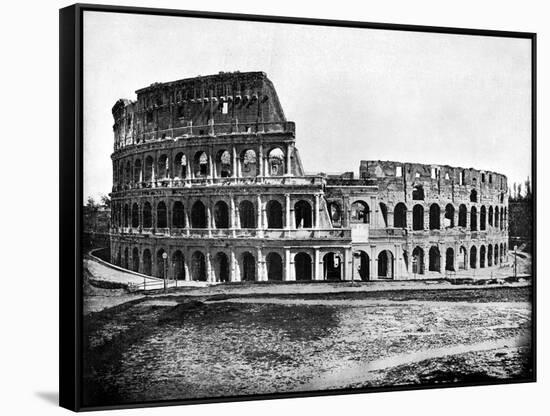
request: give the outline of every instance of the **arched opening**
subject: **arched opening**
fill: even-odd
[[[157,179],[165,179],[169,177],[169,161],[167,155],[164,154],[159,157],[158,162],[157,169],[158,173],[157,175]]]
[[[351,206],[351,223],[370,223],[370,209],[367,203],[363,201],[354,201]]]
[[[504,211],[502,206],[500,209],[500,224],[499,226],[501,231],[504,227]]]
[[[451,204],[447,204],[445,208],[444,223],[444,227],[447,228],[452,228],[455,226],[454,221],[455,209],[453,205]]]
[[[493,246],[489,244],[487,250],[487,263],[488,267],[491,267],[493,264]]]
[[[219,229],[225,229],[229,228],[229,212],[228,205],[223,201],[218,201],[214,206],[214,217],[215,227]]]
[[[470,268],[473,269],[477,268],[477,250],[476,246],[472,246],[470,250]]]
[[[123,222],[123,226],[125,227],[129,227],[129,208],[128,204],[125,204],[124,207]]]
[[[255,211],[253,203],[247,200],[242,200],[239,205],[239,209],[240,227],[243,228],[256,228],[256,224]]]
[[[499,247],[499,254],[500,252],[499,263],[502,264],[503,262],[504,253],[503,251],[503,247],[502,242]]]
[[[176,250],[172,256],[172,258],[173,278],[176,280],[185,280],[185,275],[184,258],[183,254],[180,250]]]
[[[387,227],[388,225],[388,211],[387,207],[385,203],[380,202],[379,204],[380,208],[380,212],[381,212],[384,225],[384,227]]]
[[[323,256],[323,264],[324,280],[341,280],[341,272],[342,268],[340,256],[332,252],[329,252]]]
[[[378,278],[385,279],[393,279],[394,275],[393,264],[393,255],[391,251],[387,250],[384,250],[379,253],[377,261],[378,265]]]
[[[151,253],[149,249],[145,249],[143,253],[143,274],[151,276],[152,274],[152,262]]]
[[[246,177],[253,177],[257,176],[257,160],[256,153],[253,149],[249,149],[242,152],[240,156],[241,164],[241,176]]]
[[[175,158],[174,163],[174,177],[178,179],[185,179],[187,175],[187,156],[182,153],[178,153]]]
[[[477,231],[477,208],[474,206],[471,207],[470,220],[470,230],[473,231]]]
[[[126,164],[124,179],[125,183],[128,184],[132,181],[132,167],[130,162],[129,160]]]
[[[246,252],[242,254],[241,266],[242,264],[241,273],[241,281],[256,281],[256,266],[254,257],[250,252]]]
[[[266,259],[267,271],[267,277],[269,281],[283,281],[283,264],[281,256],[277,252],[272,252],[267,255]]]
[[[195,154],[194,161],[194,170],[196,178],[206,178],[209,174],[208,156],[205,151],[200,151]]]
[[[418,204],[413,207],[413,230],[423,230],[424,228],[424,208],[419,204]]]
[[[417,185],[413,187],[412,195],[412,199],[415,200],[424,200],[424,190],[422,185]]]
[[[360,280],[365,281],[370,280],[370,259],[367,253],[361,250],[355,254],[355,258],[356,257],[358,261],[357,270]]]
[[[461,246],[459,251],[460,253],[459,257],[458,266],[459,270],[465,270],[467,267],[467,249],[463,246]]]
[[[176,201],[173,206],[172,217],[172,226],[175,228],[184,228],[185,226],[185,212],[183,203],[180,201]]]
[[[407,208],[405,204],[403,203],[399,203],[395,206],[394,211],[394,227],[397,228],[406,228],[407,226]]]
[[[168,227],[167,220],[167,211],[166,204],[162,201],[158,203],[157,208],[157,228],[166,228]]]
[[[266,205],[267,217],[267,228],[276,229],[283,229],[283,212],[282,205],[278,201],[274,200],[270,200]]]
[[[164,249],[160,249],[157,251],[156,258],[156,276],[163,279],[165,278],[165,274],[167,271],[168,263],[168,259],[164,260],[163,256],[165,252]]]
[[[268,154],[268,160],[269,170],[267,174],[271,176],[282,176],[285,174],[284,157],[284,152],[279,148],[273,148]]]
[[[488,225],[492,227],[493,225],[493,208],[491,205],[488,210]]]
[[[499,224],[499,208],[497,207],[495,207],[494,216],[494,227],[497,228],[498,228]]]
[[[152,208],[150,203],[149,202],[145,202],[143,206],[143,227],[146,228],[152,228],[153,224],[152,223]]]
[[[440,263],[441,259],[439,248],[435,246],[432,246],[429,251],[429,271],[437,272],[441,272],[441,267]]]
[[[312,280],[312,261],[310,256],[307,253],[301,252],[296,255],[294,260],[295,266],[295,278],[297,281],[308,280]]]
[[[498,246],[496,243],[494,246],[494,264],[496,267],[499,263],[499,251]]]
[[[328,206],[329,213],[331,221],[333,227],[340,227],[341,225],[341,217],[342,219],[341,210],[339,204],[338,204],[334,202],[330,202]]]
[[[134,247],[132,253],[132,261],[133,265],[132,270],[136,272],[139,272],[139,251],[137,247]]]
[[[308,201],[301,200],[296,202],[294,206],[295,216],[295,220],[296,228],[312,228],[312,211],[311,206]]]
[[[477,202],[477,191],[474,189],[472,189],[470,195],[470,202],[478,203]]]
[[[486,207],[484,206],[483,205],[480,209],[480,229],[481,231],[486,230]]]
[[[440,209],[439,205],[434,203],[430,205],[429,216],[429,226],[430,230],[436,230],[441,228],[440,225]]]
[[[483,244],[480,248],[479,256],[480,256],[479,262],[480,268],[485,268],[486,250],[486,248]]]
[[[140,183],[142,180],[142,172],[141,159],[136,159],[134,163],[134,182],[136,183]]]
[[[454,250],[451,248],[447,248],[446,253],[445,270],[448,271],[455,271],[455,267],[454,264],[455,259]]]
[[[467,209],[465,205],[463,204],[462,203],[459,207],[458,226],[466,228],[467,226]]]
[[[153,167],[154,161],[152,156],[147,156],[145,160],[145,167],[144,178],[143,178],[145,182],[149,182],[152,181],[153,177]]]
[[[192,280],[197,281],[207,281],[206,270],[206,266],[205,257],[203,253],[199,251],[195,251],[192,256],[192,269],[191,274]]]
[[[127,246],[124,250],[123,266],[122,267],[126,268],[124,269],[129,269],[129,249]]]
[[[216,163],[217,173],[219,177],[223,178],[232,177],[232,166],[231,155],[229,151],[225,150],[220,150],[217,155],[216,159]]]
[[[139,208],[137,203],[134,203],[132,206],[132,227],[134,228],[138,228],[139,226]]]
[[[413,256],[412,263],[412,270],[414,274],[424,274],[425,272],[424,257],[424,251],[420,246],[416,246],[413,250],[412,255]]]
[[[192,228],[207,228],[207,224],[206,209],[204,204],[200,201],[196,201],[192,206],[191,215],[191,222]]]
[[[216,281],[221,282],[229,282],[229,278],[230,274],[229,269],[229,262],[228,258],[226,254],[222,252],[217,252],[215,259],[215,269]]]

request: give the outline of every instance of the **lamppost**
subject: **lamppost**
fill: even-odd
[[[167,285],[167,261],[168,255],[165,251],[162,255],[162,256],[164,263],[164,271],[163,278],[164,286],[164,290],[166,293]]]

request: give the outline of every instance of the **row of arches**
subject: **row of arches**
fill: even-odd
[[[206,150],[198,150],[191,156],[183,152],[177,152],[173,159],[167,154],[162,154],[155,159],[152,155],[130,161],[120,161],[115,169],[115,182],[121,185],[134,183],[149,182],[156,180],[216,177],[221,178],[236,176],[243,177],[250,177],[257,176],[261,173],[266,176],[282,176],[286,173],[286,151],[278,146],[269,149],[265,156],[260,157],[258,150],[247,148],[237,153],[233,153],[228,149],[220,149],[213,156]],[[264,164],[260,173],[260,163]]]
[[[490,227],[505,229],[507,221],[507,211],[506,207],[491,206],[487,208],[484,204],[479,208],[472,206],[469,212],[465,204],[460,204],[457,212],[454,205],[450,203],[445,205],[443,210],[438,203],[431,203],[427,209],[421,204],[415,204],[412,209],[412,224],[410,224],[412,230],[436,230],[457,227],[468,228],[472,231],[485,230]],[[371,211],[368,203],[362,200],[355,200],[350,207],[350,223],[370,223]],[[393,210],[393,228],[408,228],[408,209],[406,203],[400,202],[395,205]],[[332,201],[329,205],[329,212],[333,225],[341,225],[342,211],[340,205]],[[392,225],[388,223],[388,208],[386,204],[380,203],[380,211],[386,227]]]
[[[147,228],[209,228],[209,218],[211,214],[211,226],[218,229],[233,228],[233,216],[236,228],[257,228],[259,215],[257,206],[249,200],[242,200],[236,206],[233,214],[227,202],[220,200],[214,203],[210,212],[206,205],[200,200],[193,202],[189,214],[182,201],[173,201],[170,213],[165,202],[160,200],[154,208],[150,201],[145,201],[141,206],[137,203],[125,204],[121,210],[121,205],[115,205],[115,226],[138,228],[138,227]],[[285,216],[282,204],[276,200],[269,200],[265,206],[265,227],[272,229],[283,229]],[[313,211],[310,201],[300,200],[293,205],[295,228],[312,228],[314,219]],[[153,208],[157,214],[153,217]]]

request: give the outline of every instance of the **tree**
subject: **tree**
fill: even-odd
[[[110,208],[111,204],[111,201],[109,196],[104,194],[100,196],[101,204],[107,208]]]

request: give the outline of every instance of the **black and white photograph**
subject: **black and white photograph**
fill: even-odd
[[[82,157],[81,338],[81,404],[86,408],[177,402],[283,397],[528,382],[534,380],[535,199],[533,109],[533,34],[430,29],[244,17],[83,10],[82,27]]]

